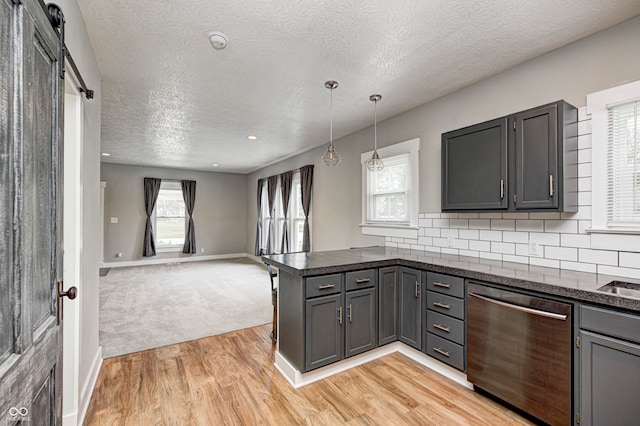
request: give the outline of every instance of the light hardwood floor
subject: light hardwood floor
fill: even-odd
[[[451,381],[399,354],[390,355],[296,390],[292,388],[273,366],[273,349],[269,336],[270,324],[216,336],[104,360],[84,425],[342,425],[530,425],[528,421],[493,401]]]

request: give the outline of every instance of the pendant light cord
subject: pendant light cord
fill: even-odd
[[[333,133],[332,129],[333,125],[333,120],[332,115],[333,117],[332,110],[332,102],[333,86],[330,90],[330,144],[333,148]]]
[[[377,152],[377,100],[375,100],[374,103],[374,152]]]

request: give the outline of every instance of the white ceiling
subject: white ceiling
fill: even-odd
[[[377,92],[383,96],[377,107],[379,120],[401,113],[523,62],[640,14],[639,0],[610,0],[545,0],[525,1],[503,0],[380,0],[78,0],[102,75],[102,150],[111,153],[106,162],[214,171],[246,173],[329,141],[329,91],[323,87],[326,80],[335,79],[341,84],[334,92],[334,139],[372,125],[374,108],[368,96]],[[227,49],[218,52],[210,46],[207,33],[222,30],[229,38]],[[256,142],[246,139],[251,133],[260,137]]]

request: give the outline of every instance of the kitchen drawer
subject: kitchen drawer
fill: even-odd
[[[640,316],[589,306],[580,305],[580,329],[587,330],[630,341],[640,344]]]
[[[342,274],[332,274],[321,276],[309,277],[305,279],[306,287],[306,298],[309,298],[342,292]]]
[[[430,333],[426,333],[426,353],[431,356],[464,372],[464,347]]]
[[[375,269],[369,269],[367,270],[348,272],[345,275],[345,285],[346,291],[354,290],[359,289],[375,286],[376,282],[377,270]]]
[[[426,331],[462,345],[464,344],[464,322],[460,320],[428,310],[427,313],[427,318]]]
[[[436,292],[460,298],[464,298],[464,280],[458,277],[430,272],[427,272],[427,289]]]
[[[431,291],[427,291],[427,309],[431,310],[463,320],[464,320],[465,311],[464,306],[464,299],[461,299],[435,292]]]

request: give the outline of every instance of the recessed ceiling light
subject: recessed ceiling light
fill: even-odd
[[[107,157],[111,155],[110,153],[106,152],[101,152],[101,154],[100,155],[104,157]]]
[[[212,167],[219,167],[219,164],[218,163],[214,163],[213,162]]]
[[[258,138],[258,137],[254,135],[250,135],[246,137],[250,140],[257,140]]]

